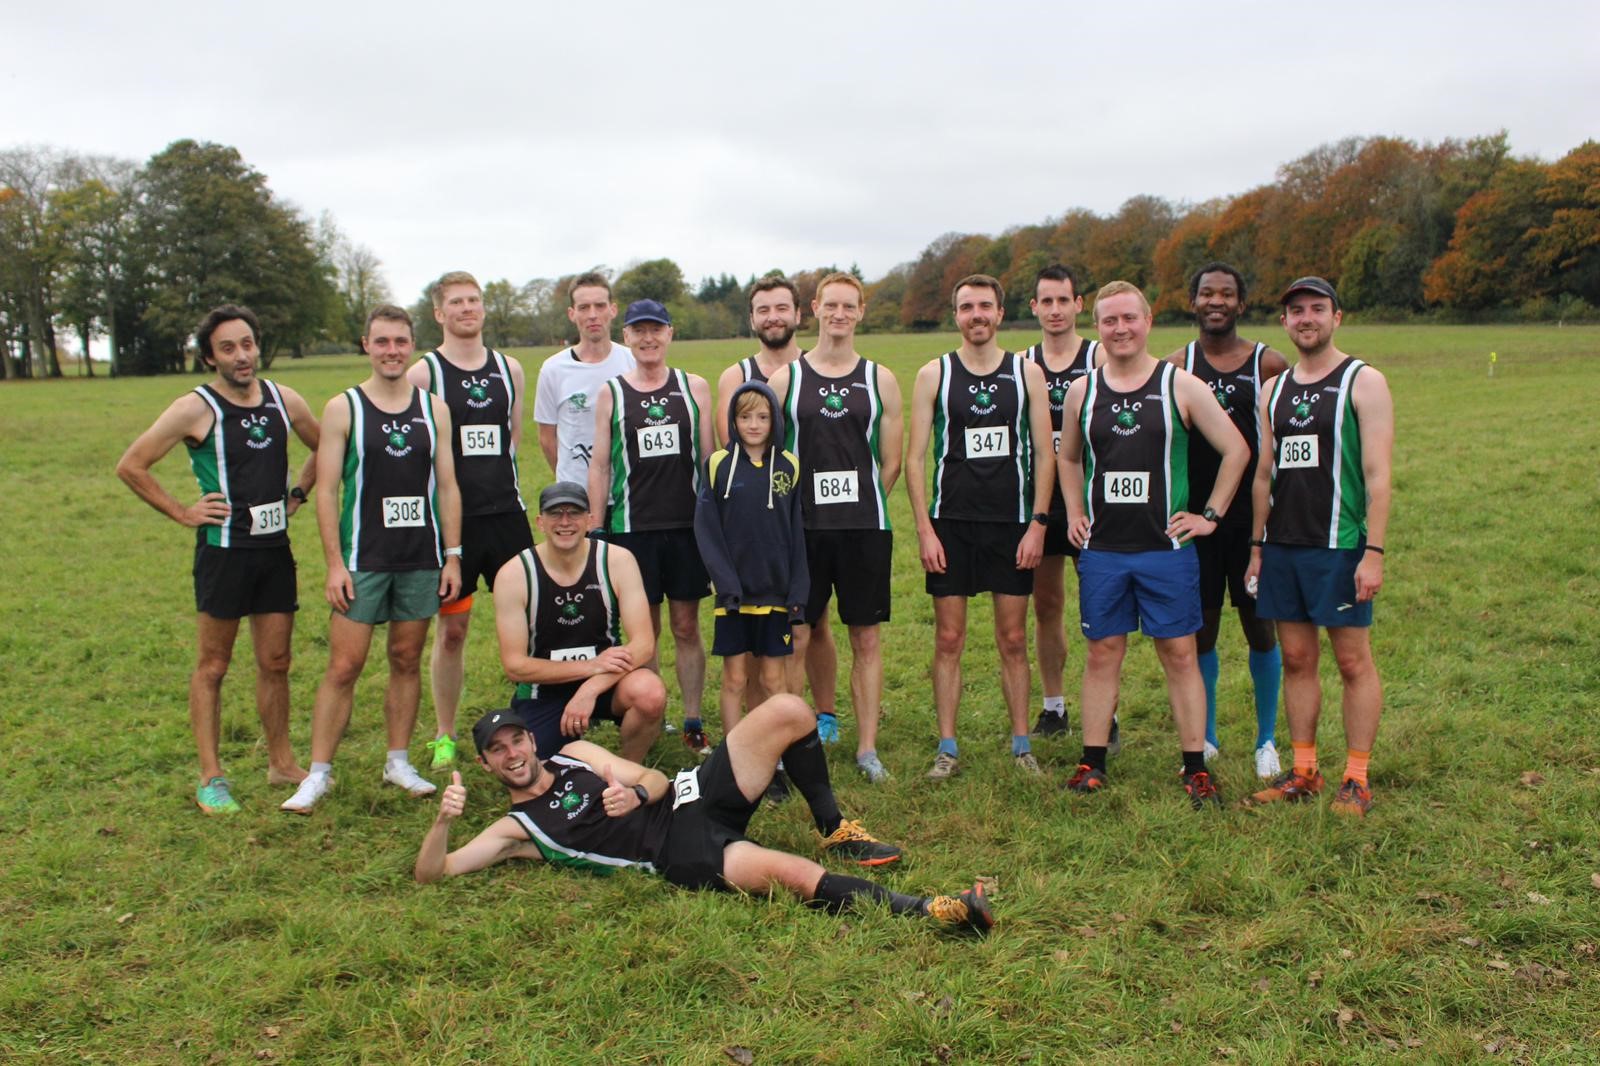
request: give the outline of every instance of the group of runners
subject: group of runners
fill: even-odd
[[[362,342],[372,374],[328,402],[319,421],[295,391],[257,376],[259,327],[246,307],[217,307],[195,332],[214,379],[177,399],[124,454],[117,473],[148,504],[197,532],[194,577],[200,651],[188,698],[201,769],[195,802],[210,814],[239,810],[219,759],[220,689],[242,618],[250,619],[271,784],[296,786],[282,809],[308,815],[325,796],[376,625],[387,625],[386,782],[423,797],[438,789],[409,762],[429,623],[439,615],[429,668],[436,717],[430,771],[452,771],[474,592],[489,584],[502,667],[515,692],[471,728],[479,764],[510,790],[512,811],[458,850],[448,851],[449,824],[464,810],[465,787],[454,771],[415,867],[423,882],[519,856],[583,866],[648,868],[688,887],[782,888],[832,910],[864,897],[950,925],[986,929],[993,921],[982,883],[952,896],[906,897],[746,839],[758,801],[798,790],[811,810],[825,855],[870,866],[901,854],[840,814],[822,746],[839,741],[837,621],[848,633],[857,768],[874,784],[890,777],[876,749],[884,673],[880,628],[890,621],[893,536],[887,499],[903,469],[936,627],[931,680],[938,740],[928,778],[960,773],[957,725],[969,598],[990,593],[1012,756],[1021,773],[1042,774],[1031,740],[1071,732],[1064,693],[1066,560],[1073,560],[1086,647],[1080,703],[1083,751],[1066,790],[1099,792],[1118,744],[1118,692],[1128,633],[1150,636],[1164,671],[1182,759],[1181,787],[1195,809],[1217,805],[1216,643],[1225,595],[1240,616],[1255,690],[1257,804],[1310,799],[1325,788],[1317,759],[1319,629],[1327,629],[1342,679],[1347,758],[1333,809],[1363,815],[1382,693],[1368,638],[1372,600],[1382,583],[1394,416],[1383,376],[1337,348],[1338,294],[1323,278],[1302,277],[1282,293],[1282,321],[1298,361],[1237,335],[1246,286],[1235,268],[1211,262],[1190,283],[1199,337],[1163,360],[1150,353],[1151,308],[1135,285],[1112,281],[1093,300],[1097,342],[1076,334],[1085,299],[1068,267],[1040,270],[1030,304],[1043,336],[1023,353],[999,346],[1005,294],[996,278],[972,274],[951,293],[961,345],[918,370],[907,410],[895,375],[854,349],[867,295],[854,275],[830,274],[816,285],[817,346],[801,350],[799,290],[776,274],[751,286],[749,315],[760,349],[709,383],[670,364],[671,312],[651,299],[627,306],[620,345],[611,339],[618,308],[603,274],[575,278],[568,313],[579,339],[540,366],[532,411],[554,480],[539,493],[532,538],[517,468],[526,381],[520,363],[484,345],[482,291],[471,274],[447,273],[431,289],[443,342],[417,359],[409,313],[391,304],[372,309]],[[330,657],[313,706],[311,766],[301,769],[288,742],[288,654],[297,594],[287,520],[313,492],[327,573]],[[641,764],[666,727],[667,689],[655,667],[665,600],[686,744],[704,760],[670,781]],[[723,742],[714,745],[703,712],[706,657],[698,617],[713,594]],[[158,483],[150,469],[182,441],[201,492],[187,505]],[[1032,595],[1043,706],[1030,730],[1027,616]],[[1280,671],[1294,755],[1285,771],[1274,746]],[[617,723],[616,754],[583,738],[599,719]],[[290,488],[289,435],[313,450]]]

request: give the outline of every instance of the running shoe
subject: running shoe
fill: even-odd
[[[1317,794],[1323,789],[1324,779],[1319,770],[1309,776],[1303,775],[1292,768],[1279,774],[1268,787],[1255,793],[1245,802],[1249,805],[1261,805],[1280,801],[1299,802]]]
[[[710,754],[712,750],[712,746],[706,733],[702,727],[690,728],[689,724],[685,724],[682,733],[683,742],[688,749],[698,756],[704,757]]]
[[[455,762],[457,755],[457,747],[455,739],[444,733],[426,745],[433,754],[430,770],[439,771],[450,768]]]
[[[1104,787],[1108,780],[1105,772],[1085,764],[1080,764],[1072,777],[1064,787],[1069,791],[1086,794],[1096,792]]]
[[[330,790],[333,780],[330,773],[312,773],[302,780],[295,793],[279,806],[281,810],[302,815],[309,815],[318,801]]]
[[[982,881],[977,881],[972,888],[953,896],[936,896],[927,900],[926,907],[928,915],[944,925],[969,928],[981,934],[994,927],[995,921]]]
[[[1204,810],[1208,803],[1219,808],[1222,803],[1220,792],[1208,771],[1198,771],[1193,773],[1182,773],[1182,784],[1193,809],[1197,811]]]
[[[857,821],[843,820],[833,833],[823,839],[821,846],[824,851],[849,860],[863,866],[878,866],[899,861],[902,849],[879,841],[864,829]]]
[[[889,773],[875,753],[857,757],[857,767],[866,776],[870,783],[879,784],[887,782],[890,778]]]
[[[382,776],[383,782],[395,785],[407,791],[411,796],[421,798],[432,794],[438,790],[433,783],[423,778],[408,760],[395,760],[387,763]]]
[[[786,776],[781,767],[775,769],[773,777],[766,789],[764,795],[766,802],[773,805],[779,805],[790,799],[791,793]]]
[[[1255,762],[1256,774],[1259,779],[1270,781],[1278,776],[1281,771],[1278,753],[1273,741],[1269,740],[1255,750]]]
[[[839,740],[839,728],[837,718],[835,714],[823,712],[818,715],[817,730],[820,741],[824,744],[836,744]]]
[[[1014,762],[1019,771],[1034,776],[1043,776],[1043,771],[1036,758],[1031,751],[1025,751],[1014,756]]]
[[[1118,715],[1113,713],[1107,746],[1107,756],[1114,756],[1120,753],[1122,746],[1120,735],[1120,725]]]
[[[1372,803],[1370,788],[1361,784],[1352,778],[1347,778],[1342,783],[1329,807],[1334,813],[1364,818]]]
[[[959,773],[959,761],[957,757],[945,752],[939,752],[936,756],[932,767],[926,776],[933,780],[945,780]]]
[[[240,812],[242,806],[232,797],[229,785],[225,777],[217,776],[196,788],[195,801],[202,812],[209,815],[235,814]]]
[[[1065,714],[1046,710],[1042,710],[1032,730],[1032,736],[1039,737],[1065,736],[1071,733],[1071,726]]]

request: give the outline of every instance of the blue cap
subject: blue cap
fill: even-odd
[[[624,324],[626,326],[645,321],[656,322],[667,325],[671,324],[670,314],[665,306],[660,302],[649,299],[642,299],[630,303],[625,313]]]

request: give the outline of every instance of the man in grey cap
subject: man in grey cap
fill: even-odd
[[[596,716],[617,722],[621,734],[617,747],[625,759],[641,762],[660,733],[667,695],[658,675],[645,667],[656,651],[649,606],[637,561],[626,548],[587,537],[589,500],[583,485],[560,480],[541,491],[536,526],[542,539],[501,566],[494,583],[497,634],[503,667],[517,688],[511,705],[535,737],[539,751],[554,755],[565,743],[582,737]]]
[[[685,744],[700,755],[711,750],[701,719],[706,654],[699,630],[698,602],[709,594],[709,577],[700,556],[693,529],[695,506],[706,459],[713,449],[710,388],[704,378],[667,366],[667,355],[673,335],[669,310],[657,301],[646,299],[628,305],[622,334],[636,361],[636,368],[608,381],[597,397],[595,447],[589,466],[588,487],[592,523],[610,543],[628,549],[638,562],[655,634],[660,633],[660,603],[666,599],[676,654],[675,665],[682,701]],[[654,648],[650,650],[648,665],[655,667]]]

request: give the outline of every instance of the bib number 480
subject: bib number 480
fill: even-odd
[[[1105,472],[1102,480],[1103,496],[1106,503],[1139,504],[1148,502],[1149,484],[1149,472]]]

